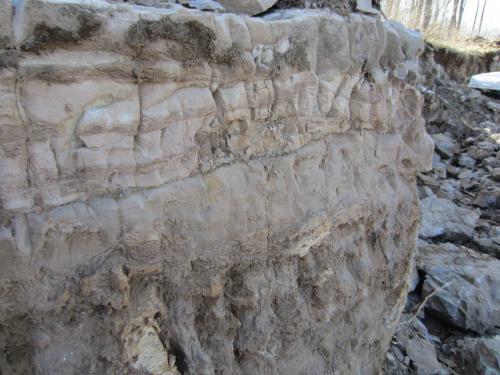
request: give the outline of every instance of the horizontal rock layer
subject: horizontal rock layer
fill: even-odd
[[[169,374],[367,374],[377,372],[403,303],[420,219],[415,187],[415,171],[429,168],[432,144],[423,127],[421,97],[414,87],[416,59],[423,47],[421,40],[398,25],[355,14],[345,18],[328,11],[285,11],[258,18],[204,13],[175,6],[158,9],[100,2],[25,1],[14,12],[10,33],[1,29],[8,47],[0,53],[0,193],[1,205],[0,249],[3,259],[0,268],[0,368],[10,374],[128,373]]]

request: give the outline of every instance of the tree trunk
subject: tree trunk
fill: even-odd
[[[415,15],[412,25],[414,28],[420,25],[422,17],[423,6],[424,4],[424,0],[418,0],[417,5],[417,6],[415,9]]]
[[[471,32],[471,36],[472,35],[474,34],[474,30],[476,25],[477,18],[479,11],[480,0],[477,0],[477,4],[474,20]]]
[[[459,11],[458,17],[458,21],[456,29],[459,30],[461,26],[462,22],[463,14],[465,6],[466,0],[460,0],[460,3],[458,13]]]
[[[424,11],[422,19],[422,23],[421,28],[422,26],[422,30],[427,30],[428,26],[429,26],[432,15],[432,6],[433,0],[425,0],[425,4]]]
[[[408,25],[412,26],[414,15],[416,4],[417,6],[416,0],[411,0],[410,3],[410,7],[408,8],[408,12],[406,12],[407,20]]]
[[[449,25],[449,35],[451,35],[451,31],[456,29],[457,17],[457,13],[459,2],[459,0],[453,0],[453,9],[452,14]]]
[[[480,34],[483,20],[485,9],[487,2],[487,0],[485,0],[484,3],[482,12],[480,21],[479,25],[478,34],[477,33],[478,37]]]
[[[434,3],[434,9],[432,19],[432,23],[435,24],[438,22],[439,17],[441,9],[441,4],[440,0],[436,0]]]
[[[441,25],[441,28],[444,28],[445,24],[445,20],[447,12],[448,6],[449,8],[450,0],[446,0],[446,2],[444,8],[442,10],[442,17],[440,25]]]
[[[387,0],[387,7],[386,12],[387,10],[387,16],[391,19],[393,14],[394,0]]]
[[[393,18],[395,19],[399,19],[400,1],[401,0],[395,0],[393,7]]]

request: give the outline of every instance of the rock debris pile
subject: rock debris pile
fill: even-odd
[[[443,374],[460,375],[479,374],[483,375],[500,374],[500,124],[500,109],[498,97],[482,95],[479,91],[467,88],[448,79],[441,66],[435,64],[431,53],[421,60],[424,79],[419,87],[425,98],[424,110],[427,129],[435,143],[432,171],[419,174],[418,187],[421,202],[422,218],[419,247],[411,290],[405,309],[386,359],[385,374]]]

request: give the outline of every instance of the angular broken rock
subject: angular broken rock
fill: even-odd
[[[472,203],[482,208],[500,209],[500,187],[496,186],[487,187],[486,186],[478,192],[475,199]]]
[[[451,201],[446,199],[431,196],[421,200],[421,209],[422,219],[419,236],[424,239],[435,239],[453,241],[464,241],[473,238],[475,225],[480,215],[476,211],[460,207]]]
[[[459,343],[461,356],[465,368],[470,374],[489,375],[493,375],[500,374],[500,336],[494,336],[490,338],[466,338]]]
[[[435,347],[428,341],[418,337],[409,339],[406,347],[407,353],[413,364],[416,369],[416,375],[447,375],[448,373],[440,364],[437,359]]]
[[[453,157],[454,154],[458,152],[459,148],[455,140],[450,136],[446,134],[441,133],[437,134],[433,134],[432,137],[435,143],[435,149],[442,157],[449,158]]]
[[[200,375],[378,373],[402,306],[416,246],[419,211],[414,174],[430,168],[432,142],[425,131],[421,111],[423,99],[414,86],[382,73],[406,59],[399,53],[406,29],[395,29],[378,18],[355,14],[345,18],[329,11],[282,11],[270,19],[195,11],[174,3],[163,9],[100,1],[32,0],[20,2],[16,19],[16,47],[22,54],[18,66],[0,70],[0,245],[0,362],[3,373],[54,374],[60,364],[68,374],[182,373]]]
[[[460,329],[483,333],[500,325],[500,271],[500,261],[487,255],[478,253],[464,247],[458,247],[449,243],[422,246],[419,250],[419,254],[417,258],[417,267],[426,273],[423,289],[424,297],[436,291],[434,295],[428,300],[425,306],[425,311],[437,318]]]
[[[380,13],[372,6],[372,0],[356,0],[356,10],[369,14],[376,14]]]
[[[257,15],[264,12],[273,6],[278,0],[218,0],[224,7],[228,11],[236,13],[240,13],[250,15]]]
[[[217,1],[213,0],[178,0],[178,2],[184,5],[186,5],[192,8],[201,9],[199,10],[224,11],[224,7]]]

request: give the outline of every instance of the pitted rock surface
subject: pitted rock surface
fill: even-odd
[[[12,42],[19,52],[15,65],[0,66],[0,252],[0,369],[7,374],[373,374],[378,372],[404,302],[419,225],[415,172],[430,169],[432,146],[421,116],[422,98],[413,85],[412,75],[394,74],[414,68],[419,49],[401,48],[405,31],[377,18],[353,14],[346,18],[329,11],[279,11],[262,18],[200,12],[172,4],[162,9],[94,1],[90,2],[38,1],[21,2],[12,19]]]

